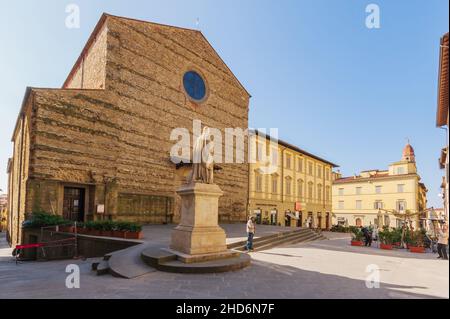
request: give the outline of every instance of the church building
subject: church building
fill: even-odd
[[[179,198],[175,191],[184,182],[189,170],[189,165],[176,165],[170,158],[170,149],[177,142],[170,139],[174,128],[187,128],[192,135],[194,120],[200,120],[202,124],[222,131],[226,128],[248,128],[249,94],[200,31],[170,26],[103,14],[61,88],[27,88],[12,137],[13,155],[8,164],[9,182],[9,211],[8,230],[13,244],[20,242],[21,224],[29,213],[41,211],[57,214],[74,221],[84,221],[100,219],[127,220],[145,223],[169,223],[179,221]],[[220,164],[215,174],[215,181],[225,193],[219,200],[219,219],[226,222],[246,221],[248,186],[248,164]]]

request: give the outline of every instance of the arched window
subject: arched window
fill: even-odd
[[[320,202],[322,199],[322,186],[323,185],[319,184],[317,186],[317,198]]]

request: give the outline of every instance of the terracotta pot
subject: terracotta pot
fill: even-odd
[[[96,236],[102,236],[102,231],[98,230],[90,229],[89,231],[89,235]]]
[[[112,237],[123,238],[125,238],[125,232],[123,231],[119,231],[115,230],[117,231],[112,231]]]
[[[130,239],[141,239],[143,235],[142,236],[142,231],[138,232],[125,232],[125,237],[123,238]]]
[[[415,253],[425,253],[425,249],[424,247],[410,246],[409,249],[410,252]]]
[[[380,249],[391,250],[393,249],[393,245],[391,244],[382,244],[381,242],[380,247]]]
[[[88,231],[84,228],[77,228],[77,234],[86,234],[87,232]]]
[[[364,246],[364,243],[361,241],[353,241],[352,239],[351,244],[351,246]]]
[[[70,233],[74,232],[74,226],[59,226],[59,231],[61,232],[65,232]]]
[[[393,246],[398,247],[399,247],[401,246],[401,242],[395,242],[394,244],[393,242]]]

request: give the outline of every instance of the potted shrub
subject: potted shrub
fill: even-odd
[[[386,228],[379,232],[380,248],[383,249],[388,250],[392,250],[393,247],[392,242],[393,235],[391,231],[387,228]]]
[[[126,227],[126,223],[122,222],[118,221],[120,222],[114,222],[112,230],[112,236],[115,237],[121,238],[125,238],[125,236],[126,230],[125,232]]]
[[[143,235],[142,232],[142,226],[135,223],[129,223],[127,227],[127,229],[125,233],[125,238],[128,239],[141,239]]]
[[[397,248],[401,248],[402,246],[402,242],[401,244],[402,238],[402,228],[396,228],[390,232],[390,239],[393,247]]]
[[[414,232],[411,232],[411,238],[409,247],[409,251],[413,253],[425,253],[424,241],[425,235],[423,230],[418,230]]]
[[[107,220],[99,222],[101,230],[101,236],[112,237],[113,235],[113,222],[109,220]]]
[[[358,228],[352,228],[351,231],[352,236],[351,243],[352,246],[364,246],[364,242],[363,241],[364,235],[360,229]]]
[[[73,233],[75,228],[73,225],[63,225],[59,226],[59,232]]]
[[[86,229],[84,223],[82,222],[77,222],[77,229],[76,227],[77,234],[84,234],[86,233]]]

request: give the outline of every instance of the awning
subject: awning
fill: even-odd
[[[286,215],[294,219],[298,220],[299,218],[295,216],[295,215],[291,213],[287,213]]]

